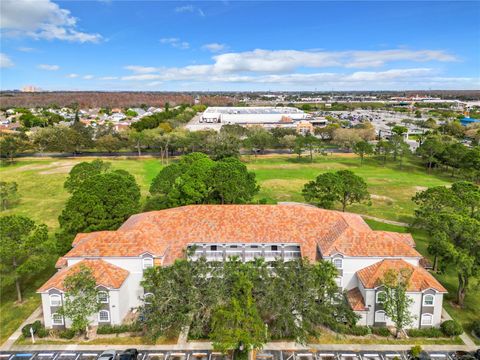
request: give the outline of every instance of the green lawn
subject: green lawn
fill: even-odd
[[[372,195],[372,206],[363,204],[350,207],[346,210],[392,220],[408,222],[412,219],[413,205],[410,199],[415,193],[428,187],[449,184],[450,178],[427,174],[423,168],[413,161],[406,161],[402,169],[396,164],[388,164],[384,167],[379,165],[374,159],[368,159],[362,167],[358,158],[349,156],[334,156],[317,157],[312,164],[305,158],[298,160],[293,156],[243,157],[249,169],[255,172],[261,189],[255,200],[266,199],[270,203],[281,201],[303,201],[301,190],[304,184],[323,172],[344,169],[350,169],[365,179]],[[19,204],[1,214],[20,214],[28,216],[38,222],[47,224],[52,235],[58,228],[58,218],[69,195],[63,188],[63,183],[71,167],[80,161],[89,161],[94,158],[42,159],[19,159],[15,164],[0,167],[0,177],[2,181],[17,181],[21,198]],[[4,340],[39,303],[39,299],[33,291],[51,274],[52,270],[36,280],[28,289],[25,303],[20,306],[14,304],[13,290],[3,288],[0,296],[1,321],[0,330],[0,340]],[[147,196],[151,181],[162,167],[159,158],[130,158],[122,157],[105,160],[112,163],[113,168],[126,170],[133,174],[141,188],[143,199]],[[453,316],[465,322],[480,311],[479,301],[469,296],[467,300],[467,309],[452,309],[446,300],[446,306]],[[455,287],[455,280],[452,275],[447,275],[440,279],[445,281],[446,287],[452,292]],[[425,241],[419,241],[418,249],[425,254]]]

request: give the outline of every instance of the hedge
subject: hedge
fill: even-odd
[[[370,334],[370,328],[363,326],[348,326],[343,324],[337,323],[333,323],[335,324],[329,324],[328,327],[332,330],[338,333],[349,335],[360,336],[364,336]]]
[[[142,328],[140,324],[134,323],[132,324],[113,325],[100,325],[97,329],[97,334],[116,334],[128,332],[137,332],[142,330]]]
[[[43,327],[42,323],[38,320],[33,323],[28,324],[23,327],[22,327],[21,331],[24,337],[26,338],[31,336],[30,329],[31,328],[33,328],[34,334],[38,334],[39,329],[43,328]]]
[[[75,336],[76,332],[74,330],[70,329],[67,329],[60,331],[59,334],[58,334],[60,338],[65,339],[71,339]]]
[[[480,337],[480,320],[475,320],[472,325],[472,329],[474,333],[477,337]]]
[[[385,327],[372,327],[371,329],[373,334],[380,336],[387,337],[391,335],[391,333],[389,329]]]
[[[423,329],[408,329],[407,332],[408,336],[413,337],[438,338],[443,337],[445,336],[443,332],[440,329],[436,328],[425,328]]]

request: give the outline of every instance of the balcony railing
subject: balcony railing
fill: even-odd
[[[252,261],[259,258],[264,258],[267,260],[277,259],[290,260],[296,259],[301,257],[300,251],[284,250],[259,250],[236,249],[214,250],[201,250],[197,249],[191,257],[192,260],[196,260],[204,256],[208,261],[223,261],[231,257],[237,257],[244,261]]]

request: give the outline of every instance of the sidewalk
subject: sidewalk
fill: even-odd
[[[26,325],[33,322],[36,319],[40,316],[42,309],[40,305],[39,307],[32,312],[32,313],[19,327],[0,347],[0,351],[2,351],[9,350],[22,334],[21,329]]]

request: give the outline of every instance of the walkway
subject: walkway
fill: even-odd
[[[376,217],[370,215],[362,214],[358,214],[363,218],[368,219],[387,224],[404,227],[409,227],[410,225],[410,224],[402,222],[399,222],[391,220],[384,219]]]
[[[476,345],[470,337],[464,332],[460,337],[466,346],[476,347]],[[442,308],[442,318],[448,320],[452,320],[452,318],[449,314],[445,309],[446,308]]]
[[[11,349],[13,345],[19,338],[22,334],[21,329],[26,325],[35,321],[41,314],[42,310],[41,306],[40,306],[32,312],[32,313],[19,327],[0,347],[0,351],[3,351]]]

